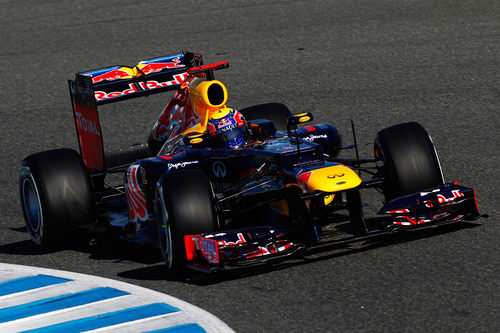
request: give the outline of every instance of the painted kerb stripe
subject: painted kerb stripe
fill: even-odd
[[[209,313],[190,304],[165,294],[123,282],[88,275],[27,266],[4,264],[0,263],[0,324],[0,332],[59,332],[64,333],[90,331],[101,332],[120,332],[179,333],[235,333],[227,325]]]
[[[129,294],[129,293],[109,287],[102,287],[76,293],[59,296],[21,305],[3,309],[0,309],[0,323],[19,319],[59,310],[87,304],[104,300]]]
[[[43,275],[32,276],[24,277],[0,283],[0,296],[3,296],[19,292],[35,289],[43,287],[67,282],[72,280],[53,276]]]
[[[177,308],[161,303],[156,303],[148,305],[104,314],[87,318],[67,322],[55,325],[27,331],[24,332],[37,333],[60,333],[79,332],[86,331],[133,321],[156,316],[163,315],[179,311]]]
[[[149,333],[202,333],[206,331],[197,324],[184,324],[186,325],[181,325],[164,329],[146,332]]]

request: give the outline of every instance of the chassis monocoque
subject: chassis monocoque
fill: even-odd
[[[168,267],[173,270],[181,270],[187,267],[207,272],[262,262],[270,262],[315,249],[333,246],[402,230],[411,230],[475,219],[480,217],[474,190],[454,183],[445,183],[435,148],[427,131],[416,122],[403,123],[381,130],[374,140],[374,158],[339,158],[341,151],[350,148],[357,150],[356,144],[343,148],[338,129],[330,124],[308,125],[314,119],[311,113],[292,114],[284,105],[275,103],[258,105],[239,110],[246,119],[248,126],[244,145],[235,149],[223,148],[206,130],[207,120],[213,112],[226,107],[227,89],[213,74],[215,70],[227,67],[227,62],[203,66],[201,56],[193,53],[181,53],[140,62],[136,67],[116,66],[76,74],[76,79],[69,82],[80,152],[69,149],[50,150],[28,156],[23,162],[20,174],[20,191],[27,228],[34,243],[41,246],[50,246],[59,243],[78,228],[109,226],[119,228],[131,241],[152,243],[160,248]],[[117,155],[105,156],[97,109],[98,105],[174,89],[175,94],[159,117],[146,144]],[[381,217],[369,223],[364,217],[360,193],[362,188],[372,188],[382,193],[385,202],[378,212]],[[115,172],[124,174],[122,184],[108,185],[107,177]],[[336,219],[340,210],[346,211],[349,219]]]

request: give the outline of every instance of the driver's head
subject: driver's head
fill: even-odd
[[[244,135],[247,130],[247,124],[245,119],[241,113],[236,110],[228,108],[223,108],[213,113],[209,119],[207,125],[208,132],[214,137],[216,141],[228,148],[236,148],[245,144]]]

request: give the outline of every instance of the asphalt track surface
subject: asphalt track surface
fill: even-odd
[[[72,271],[117,279],[166,293],[210,311],[238,332],[494,332],[500,325],[500,243],[498,174],[500,143],[500,2],[492,0],[398,1],[381,0],[289,1],[181,1],[0,1],[0,150],[0,229],[0,261]],[[389,244],[356,251],[335,252],[277,268],[223,275],[211,280],[179,281],[167,275],[156,252],[115,242],[101,242],[66,250],[38,253],[31,244],[23,225],[18,197],[17,176],[22,158],[31,153],[56,147],[77,147],[66,80],[76,72],[116,64],[134,65],[137,61],[182,50],[202,52],[206,63],[229,60],[231,67],[216,76],[229,87],[229,105],[239,108],[265,102],[284,102],[293,112],[313,111],[318,122],[333,122],[344,134],[344,143],[350,143],[350,118],[355,121],[362,156],[371,156],[372,142],[378,130],[401,121],[416,120],[427,128],[435,141],[447,181],[459,180],[461,184],[476,187],[481,211],[491,215],[478,226],[469,225],[392,240]],[[143,140],[169,96],[156,96],[124,103],[120,108],[109,107],[102,115],[105,144],[116,147]],[[367,193],[367,200],[377,202]]]

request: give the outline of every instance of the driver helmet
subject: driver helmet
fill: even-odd
[[[212,114],[207,123],[207,128],[210,135],[214,137],[216,141],[222,144],[227,148],[237,148],[245,144],[244,136],[247,131],[247,122],[241,113],[236,110],[228,108],[222,108]]]

